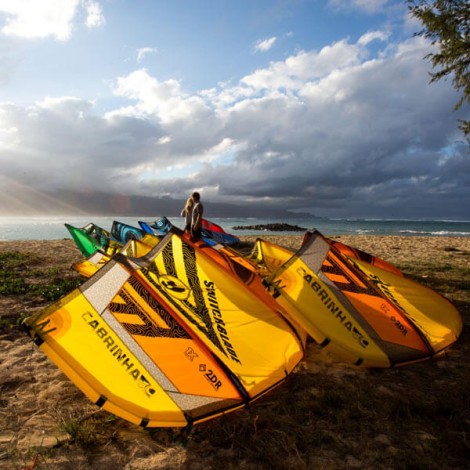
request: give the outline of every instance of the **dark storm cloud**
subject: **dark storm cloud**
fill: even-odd
[[[130,105],[99,116],[91,103],[75,98],[49,99],[28,108],[5,104],[0,107],[0,156],[6,176],[42,189],[81,189],[89,187],[111,192],[179,198],[195,189],[202,190],[205,198],[214,202],[262,204],[343,216],[470,216],[468,208],[458,201],[468,200],[470,183],[468,146],[457,129],[457,118],[469,118],[468,106],[457,113],[451,112],[457,96],[449,83],[428,84],[429,65],[422,60],[430,47],[419,37],[399,44],[388,43],[372,58],[368,50],[369,41],[384,36],[369,34],[354,44],[343,40],[317,51],[304,51],[245,77],[235,86],[225,86],[195,94],[186,93],[176,80],[159,81],[143,69],[117,80],[113,91]]]

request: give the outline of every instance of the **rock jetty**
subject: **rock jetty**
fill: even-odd
[[[291,225],[286,223],[271,223],[269,224],[253,225],[243,226],[239,226],[231,227],[235,230],[250,230],[271,231],[279,231],[303,232],[308,229],[295,225]]]

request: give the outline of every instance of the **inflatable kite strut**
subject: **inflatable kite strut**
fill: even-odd
[[[453,305],[439,294],[405,277],[394,267],[384,261],[325,238],[317,231],[309,231],[301,248],[288,260],[286,251],[282,252],[271,246],[259,241],[258,258],[272,273],[266,280],[266,284],[276,299],[312,337],[318,343],[333,350],[349,361],[371,367],[393,367],[429,359],[443,352],[456,342],[462,329],[462,318]]]

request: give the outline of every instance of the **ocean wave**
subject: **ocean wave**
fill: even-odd
[[[399,233],[403,234],[416,235],[439,236],[470,236],[470,232],[451,231],[447,230],[432,231],[412,230],[400,230]]]

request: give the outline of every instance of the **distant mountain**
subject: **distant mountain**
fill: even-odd
[[[101,215],[112,215],[158,217],[163,215],[171,217],[179,216],[187,198],[179,200],[168,198],[159,198],[139,196],[114,195],[103,193],[95,193],[86,195],[69,192],[62,192],[55,196],[70,205],[76,206],[90,214]],[[307,216],[312,217],[312,214],[294,214],[288,210],[270,208],[260,205],[239,205],[218,203],[202,199],[207,217],[274,217],[287,218]]]
[[[8,216],[75,215],[136,216],[156,218],[161,216],[178,217],[187,199],[158,198],[141,196],[131,196],[120,194],[110,194],[92,191],[80,193],[71,191],[57,191],[52,193],[40,192],[23,187],[0,192],[0,216]],[[295,214],[286,210],[251,204],[247,205],[223,204],[203,199],[206,217],[232,217],[241,218],[248,217],[299,218],[304,216],[315,217],[310,214]]]

